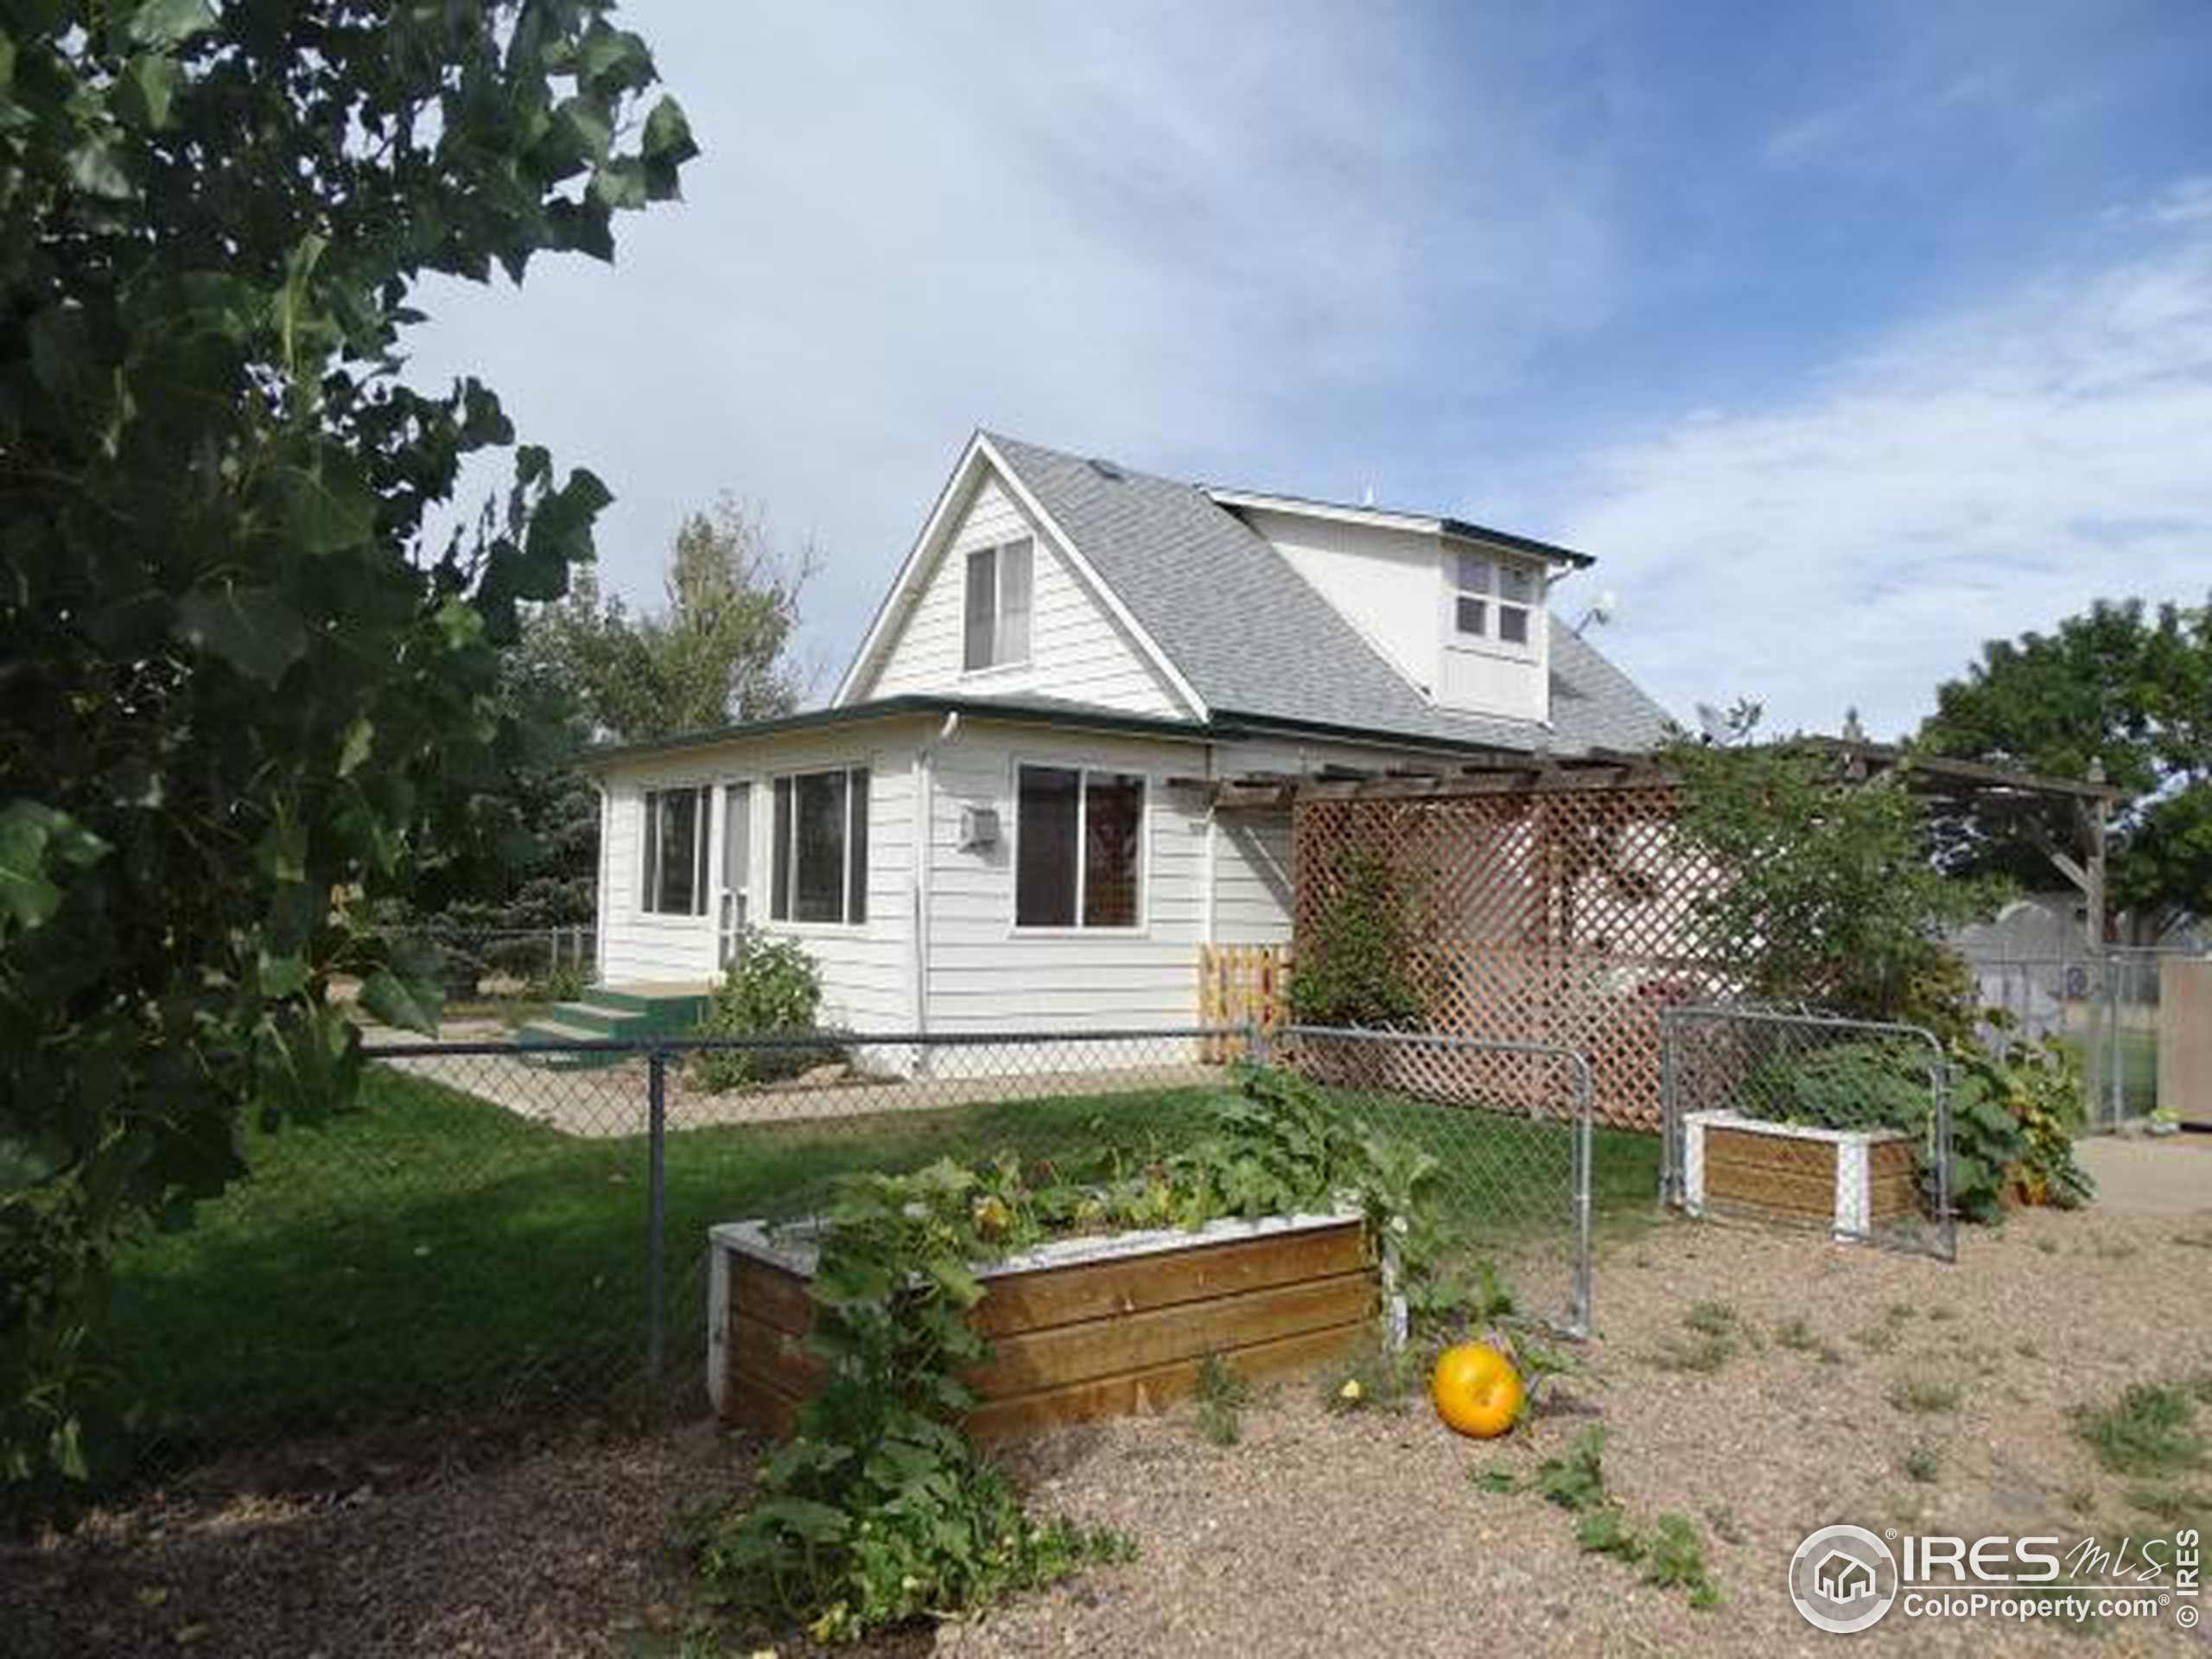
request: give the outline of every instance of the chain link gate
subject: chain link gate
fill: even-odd
[[[1662,1205],[1694,1216],[1720,1215],[1826,1228],[1834,1236],[1955,1261],[1949,1069],[1941,1042],[1924,1027],[1806,1013],[1742,1007],[1681,1006],[1662,1014],[1663,1122],[1660,1198]]]

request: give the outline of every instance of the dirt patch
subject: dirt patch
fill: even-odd
[[[365,1453],[348,1445],[205,1474],[193,1486],[95,1516],[69,1538],[0,1554],[0,1602],[8,1605],[6,1649],[18,1659],[166,1653],[253,1656],[591,1655],[632,1650],[639,1639],[676,1626],[686,1587],[675,1523],[686,1507],[733,1491],[741,1471],[709,1427],[646,1439],[499,1449],[490,1463],[455,1459],[381,1440]]]
[[[1836,1520],[1925,1531],[2153,1534],[2069,1432],[2075,1406],[2212,1363],[2200,1305],[2212,1230],[2195,1223],[2091,1215],[2022,1215],[1997,1234],[1968,1230],[1958,1268],[1745,1228],[1670,1226],[1617,1247],[1599,1262],[1599,1333],[1574,1393],[1585,1412],[1489,1447],[1450,1437],[1418,1401],[1402,1414],[1331,1414],[1311,1382],[1262,1393],[1235,1447],[1209,1446],[1186,1414],[1060,1433],[1022,1448],[1016,1463],[1040,1508],[1119,1528],[1138,1541],[1139,1558],[935,1637],[940,1651],[960,1656],[1208,1654],[1815,1653],[1835,1644],[1801,1623],[1782,1586],[1788,1556],[1806,1531]],[[689,1610],[674,1525],[686,1506],[736,1491],[746,1472],[742,1446],[702,1426],[648,1439],[478,1448],[406,1459],[398,1446],[314,1449],[99,1516],[69,1540],[0,1554],[8,1651],[24,1659],[105,1654],[559,1655],[671,1653]],[[1480,1491],[1471,1478],[1486,1468],[1524,1469],[1593,1420],[1606,1426],[1609,1485],[1637,1518],[1678,1511],[1697,1523],[1726,1602],[1708,1614],[1573,1544],[1571,1517],[1536,1497]],[[1896,1613],[1859,1641],[1877,1652],[2113,1654],[2202,1649],[2171,1625],[2110,1627],[2094,1645],[2056,1624],[1905,1624]]]
[[[1665,1230],[1620,1249],[1600,1265],[1599,1338],[1577,1394],[1606,1427],[1608,1484],[1638,1518],[1679,1511],[1699,1525],[1725,1605],[1704,1613],[1573,1543],[1572,1517],[1535,1497],[1478,1491],[1472,1477],[1559,1450],[1590,1418],[1557,1418],[1502,1446],[1456,1440],[1421,1407],[1401,1414],[1331,1415],[1313,1388],[1285,1391],[1250,1412],[1245,1443],[1221,1451],[1170,1423],[1118,1423],[1034,1444],[1025,1464],[1039,1505],[1121,1529],[1140,1540],[1141,1558],[938,1639],[963,1659],[1046,1653],[1464,1654],[1479,1650],[1589,1654],[1811,1652],[1830,1639],[1801,1621],[1783,1587],[1788,1558],[1805,1533],[1834,1521],[1923,1531],[2152,1535],[2158,1529],[2126,1511],[2126,1483],[2101,1474],[2068,1429],[2072,1408],[2138,1381],[2212,1363],[2200,1311],[2205,1251],[2169,1222],[2034,1214],[1966,1237],[1961,1267],[1718,1225]],[[2047,1622],[2020,1628],[1900,1618],[1855,1639],[1878,1651],[2080,1653],[2082,1635]],[[2202,1650],[2170,1624],[2104,1630],[2100,1652]],[[1700,1301],[1728,1309],[1730,1337],[1702,1344],[1683,1319]],[[1953,1409],[1913,1409],[1954,1389]]]

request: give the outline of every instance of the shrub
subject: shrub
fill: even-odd
[[[1422,1024],[1426,1010],[1419,986],[1408,973],[1415,941],[1411,908],[1385,860],[1371,853],[1359,851],[1350,859],[1342,882],[1323,906],[1308,938],[1300,940],[1300,955],[1289,985],[1289,998],[1294,1015],[1300,1023],[1325,1027],[1403,1028]]]
[[[819,1029],[820,977],[817,965],[797,942],[748,931],[741,938],[735,955],[700,1025],[699,1034],[709,1037],[753,1037],[815,1033]],[[788,1077],[839,1058],[836,1046],[810,1044],[785,1047],[704,1052],[693,1056],[690,1074],[699,1086],[715,1092]]]
[[[1843,774],[1829,754],[1802,741],[1754,742],[1757,709],[1745,708],[1734,717],[1738,742],[1721,746],[1678,743],[1667,757],[1683,782],[1679,830],[1688,852],[1712,871],[1714,882],[1698,904],[1697,917],[1711,954],[1741,963],[1752,995],[1765,1001],[1808,1002],[1862,1019],[1896,1020],[1929,1027],[1945,1039],[1965,1036],[1971,1027],[1970,979],[1940,933],[1993,909],[1999,889],[1990,883],[1951,880],[1935,866],[1919,808],[1898,773],[1865,782]]]
[[[2079,1064],[2063,1043],[2012,1039],[1995,1052],[1970,1039],[1955,1041],[1948,1049],[1951,1140],[1950,1196],[1954,1211],[1967,1220],[1986,1223],[2000,1218],[2006,1197],[2069,1207],[2087,1199],[2093,1185],[2073,1159],[2071,1139],[2084,1111]],[[1756,1070],[1738,1094],[1736,1108],[1748,1116],[1834,1129],[1897,1128],[1916,1137],[1923,1181],[1931,1178],[1927,1153],[1932,1054],[1918,1046],[1870,1040],[1844,1043],[1773,1061]]]

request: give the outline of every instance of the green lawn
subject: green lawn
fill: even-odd
[[[442,1414],[562,1405],[596,1411],[634,1399],[645,1344],[646,1169],[643,1139],[577,1140],[428,1082],[377,1068],[360,1110],[327,1126],[255,1138],[252,1179],[203,1211],[191,1230],[149,1242],[124,1263],[106,1360],[153,1393],[151,1433],[177,1450]],[[670,1135],[666,1153],[671,1375],[695,1389],[703,1341],[704,1230],[716,1220],[804,1213],[837,1174],[1014,1149],[1026,1159],[1094,1156],[1112,1145],[1139,1150],[1192,1134],[1207,1091],[1195,1089],[1011,1102],[792,1126],[703,1128]],[[1568,1221],[1572,1142],[1565,1129],[1385,1096],[1357,1096],[1359,1109],[1427,1145],[1446,1162],[1447,1211],[1470,1248],[1510,1252],[1539,1244]],[[1594,1186],[1599,1214],[1620,1219],[1649,1212],[1658,1144],[1653,1137],[1600,1132]]]

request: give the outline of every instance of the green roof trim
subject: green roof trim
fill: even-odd
[[[940,719],[948,715],[1001,723],[1040,725],[1199,743],[1279,735],[1304,736],[1372,744],[1402,750],[1486,753],[1505,747],[1492,740],[1460,740],[1301,719],[1223,712],[1205,722],[1128,713],[1090,704],[930,694],[904,694],[849,705],[827,708],[645,741],[600,747],[587,753],[583,765],[596,769],[628,760],[683,753],[761,738],[901,719]]]

